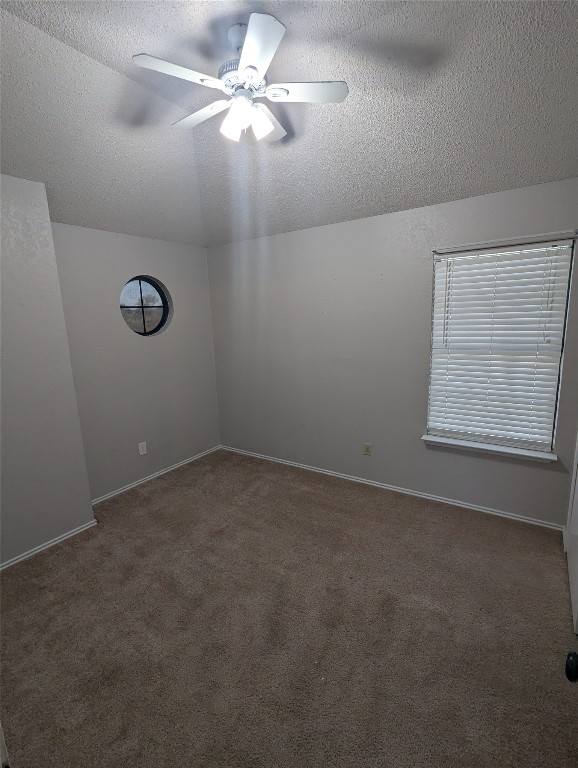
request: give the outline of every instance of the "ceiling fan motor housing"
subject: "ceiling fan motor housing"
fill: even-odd
[[[265,78],[258,82],[247,82],[246,73],[239,73],[239,65],[240,59],[236,58],[228,61],[221,65],[218,72],[218,77],[223,83],[228,92],[232,94],[240,87],[250,87],[253,92],[258,93],[264,92],[266,85]]]
[[[238,68],[240,59],[236,58],[228,61],[222,64],[218,72],[218,78],[227,86],[236,84],[241,81],[238,77]]]

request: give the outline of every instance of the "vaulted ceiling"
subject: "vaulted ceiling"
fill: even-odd
[[[224,2],[83,1],[79,2],[2,2],[2,172],[45,182],[54,221],[203,245],[282,232],[405,209],[578,175],[578,2]],[[221,63],[232,57],[226,46],[226,31],[233,22],[246,21],[252,10],[272,14],[288,28],[268,74],[268,82],[344,79],[351,92],[343,104],[271,106],[290,133],[278,144],[257,143],[248,133],[238,145],[220,135],[218,117],[186,132],[170,124],[214,100],[216,91],[137,68],[130,58],[141,51],[214,75]]]

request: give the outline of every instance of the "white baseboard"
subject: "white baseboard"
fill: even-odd
[[[125,486],[117,490],[93,500],[93,505],[97,504],[180,467],[221,449],[235,453],[290,466],[400,493],[477,511],[551,529],[562,532],[566,545],[566,530],[564,526],[481,506],[395,486],[304,464],[223,445],[218,445],[187,459]],[[0,565],[0,571],[28,558],[64,540],[90,528],[97,524],[96,520],[91,521],[7,561]]]
[[[221,448],[228,451],[291,466],[297,467],[302,469],[388,490],[434,501],[442,502],[447,504],[506,518],[547,528],[562,532],[565,526],[514,514],[500,510],[480,506],[456,500],[416,491],[362,478],[282,459],[223,445]]]
[[[220,449],[220,444],[209,449],[159,471],[136,481],[104,495],[92,500],[92,504],[95,505],[127,491],[173,470],[192,462]]]
[[[220,449],[220,445],[212,448],[141,479],[110,493],[91,501],[93,505],[106,500],[148,481],[187,464],[213,452]],[[6,568],[30,557],[44,550],[97,524],[96,519],[89,522],[13,558],[0,565],[0,570]]]
[[[0,565],[0,570],[4,570],[6,568],[26,559],[59,543],[96,525],[97,521],[93,520],[80,526],[49,541],[42,544],[7,561]]]

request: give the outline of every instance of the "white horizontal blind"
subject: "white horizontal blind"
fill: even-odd
[[[552,450],[573,241],[564,241],[435,256],[431,369],[427,432],[431,435],[544,451]]]

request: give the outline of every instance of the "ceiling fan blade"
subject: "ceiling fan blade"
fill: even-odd
[[[218,100],[207,106],[176,122],[172,125],[184,128],[191,128],[205,121],[211,117],[223,111],[229,107],[232,101],[228,100]]]
[[[263,137],[266,142],[274,142],[279,140],[286,136],[287,132],[268,108],[263,104],[254,104],[253,109],[258,109],[265,114],[273,126],[273,130]]]
[[[269,66],[286,30],[284,26],[272,16],[265,14],[251,13],[240,58],[239,67],[239,73],[243,73],[248,66],[257,70],[253,74],[253,80],[262,80]]]
[[[216,89],[223,90],[223,83],[218,79],[166,61],[143,53],[133,56],[133,60],[138,66],[169,75],[192,82]]]
[[[343,101],[348,95],[348,87],[346,83],[342,81],[329,82],[293,83],[276,83],[267,87],[265,94],[269,100],[281,102],[338,103]]]

